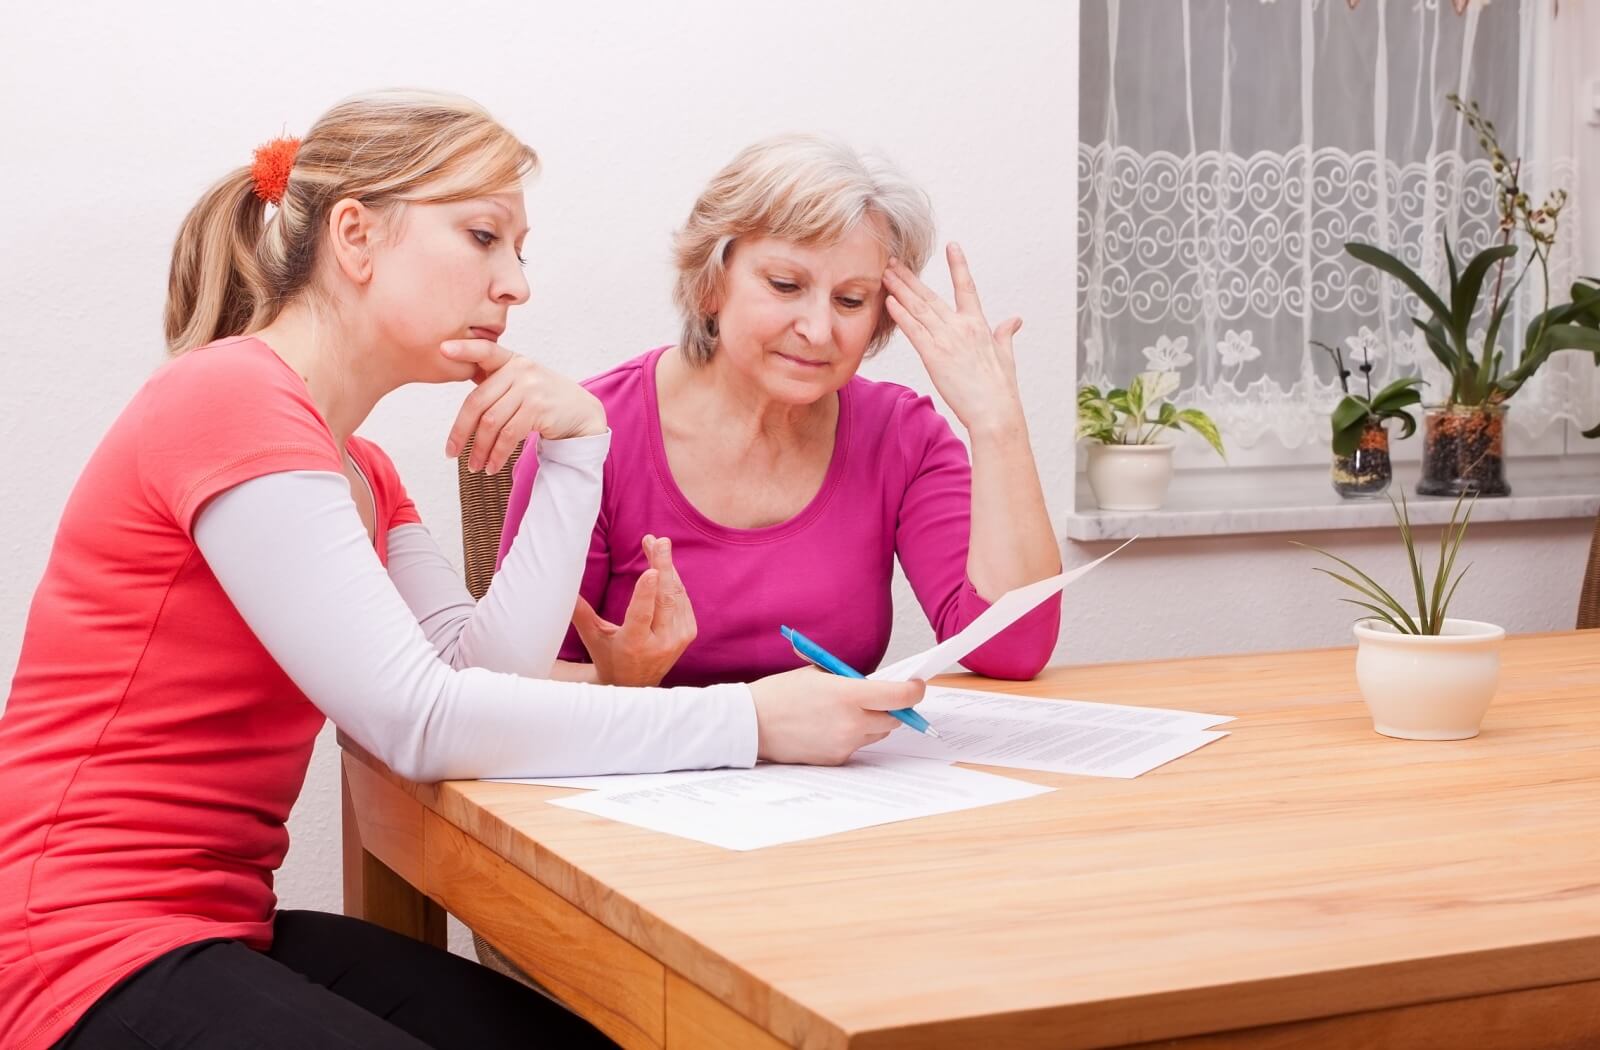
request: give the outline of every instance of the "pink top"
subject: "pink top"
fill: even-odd
[[[640,541],[648,533],[671,538],[675,563],[695,608],[699,634],[667,676],[663,685],[698,685],[754,679],[802,665],[779,633],[779,625],[792,626],[864,673],[876,668],[886,652],[892,625],[891,579],[896,555],[939,640],[956,633],[988,607],[965,575],[970,525],[970,467],[965,449],[928,398],[900,385],[854,377],[841,389],[834,453],[821,488],[808,505],[789,521],[754,529],[731,528],[707,519],[682,494],[669,471],[658,411],[655,368],[664,346],[584,382],[604,404],[613,436],[604,471],[604,491],[581,588],[582,595],[608,620],[620,623],[638,578],[647,567]],[[1035,676],[1050,659],[1060,627],[1060,596],[1029,613],[962,661],[972,671],[995,678],[1024,679]],[[525,454],[518,460],[499,554],[503,559],[529,501],[538,457]],[[586,662],[589,656],[571,629],[560,658]]]

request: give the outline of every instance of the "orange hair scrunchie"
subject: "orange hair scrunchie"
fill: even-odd
[[[281,203],[301,139],[281,136],[255,149],[251,171],[256,197],[275,205]]]

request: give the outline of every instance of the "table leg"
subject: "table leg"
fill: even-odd
[[[363,847],[348,776],[341,762],[341,787],[344,913],[442,948],[447,944],[445,911]]]

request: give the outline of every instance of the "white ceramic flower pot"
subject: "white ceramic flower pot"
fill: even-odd
[[[1173,473],[1172,455],[1173,446],[1169,444],[1128,445],[1095,443],[1088,446],[1087,465],[1088,480],[1100,509],[1124,511],[1154,510],[1160,507]]]
[[[1357,682],[1370,710],[1376,731],[1387,736],[1418,740],[1451,740],[1475,737],[1499,682],[1500,652],[1505,633],[1501,627],[1484,622],[1447,618],[1442,633],[1436,636],[1403,634],[1375,618],[1359,621],[1353,626],[1358,645],[1356,668]]]

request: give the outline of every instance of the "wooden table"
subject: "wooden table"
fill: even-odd
[[[1509,639],[1500,692],[1476,740],[1416,743],[1376,736],[1354,689],[1352,649],[1052,669],[1032,684],[957,682],[1022,693],[1138,703],[1238,715],[1228,737],[1132,781],[997,770],[1058,789],[1031,799],[740,854],[544,804],[563,790],[477,782],[410,785],[353,748],[344,753],[347,909],[442,944],[444,908],[475,928],[625,1046],[830,1047],[1600,1047],[1600,631]]]

